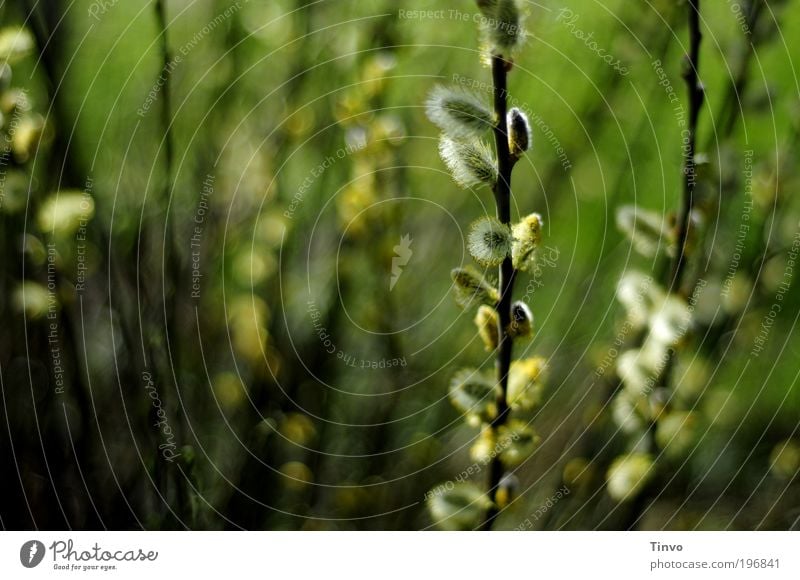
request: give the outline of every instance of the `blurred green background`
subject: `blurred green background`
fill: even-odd
[[[494,210],[490,192],[459,190],[438,157],[438,130],[425,118],[424,99],[435,84],[491,82],[488,69],[480,63],[473,1],[351,0],[10,1],[0,5],[3,145],[0,208],[0,357],[3,487],[0,516],[3,528],[294,529],[421,529],[433,526],[424,504],[425,492],[470,467],[469,448],[477,435],[446,400],[449,378],[460,366],[492,366],[471,320],[450,298],[450,269],[470,261],[463,238],[471,221]],[[543,444],[516,472],[518,493],[496,522],[499,529],[797,529],[800,514],[798,289],[792,247],[800,226],[798,152],[800,13],[796,0],[704,1],[701,76],[708,97],[700,118],[699,150],[707,156],[698,193],[704,219],[689,276],[706,284],[696,306],[694,332],[681,351],[671,387],[693,415],[682,447],[658,454],[655,476],[634,500],[617,501],[605,489],[608,466],[631,446],[612,418],[613,372],[597,373],[613,353],[626,315],[613,295],[624,271],[656,272],[656,260],[640,257],[614,223],[618,207],[633,204],[668,215],[676,209],[681,189],[681,134],[666,84],[686,103],[681,73],[686,42],[686,4],[678,0],[528,2],[530,35],[509,77],[512,103],[532,113],[534,146],[514,172],[514,216],[537,211],[544,216],[547,257],[540,274],[517,283],[537,317],[534,341],[517,349],[548,359],[546,399],[533,418]],[[392,260],[404,235],[411,239],[409,260],[392,285]],[[772,320],[762,352],[752,353],[765,319]],[[626,75],[602,59],[599,50],[624,64]]]

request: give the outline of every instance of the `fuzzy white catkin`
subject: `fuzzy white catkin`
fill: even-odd
[[[461,89],[455,89],[439,86],[432,91],[426,103],[427,117],[447,135],[456,139],[476,138],[488,132],[493,124],[493,114],[478,96],[471,92]]]
[[[522,11],[519,0],[497,0],[496,6],[492,12],[493,16],[488,17],[484,25],[485,33],[496,51],[505,52],[517,49],[523,43],[525,36],[523,25]]]
[[[483,15],[487,17],[491,17],[494,16],[498,4],[498,0],[476,0],[476,4]]]
[[[439,151],[443,160],[448,167],[455,181],[464,188],[475,187],[483,185],[493,185],[497,179],[496,163],[490,149],[483,143],[479,141],[459,141],[443,135],[440,141]]]
[[[483,217],[472,224],[468,237],[468,250],[474,259],[483,266],[495,266],[500,264],[509,254],[511,250],[511,232],[509,227],[492,217]]]

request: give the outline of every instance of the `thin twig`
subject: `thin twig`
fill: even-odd
[[[168,20],[166,0],[155,0],[154,5],[159,32],[161,64],[161,73],[164,77],[162,88],[162,101],[160,109],[160,122],[163,133],[165,174],[162,201],[169,205],[175,180],[174,169],[174,142],[172,126],[171,89],[171,67],[174,63],[168,40]],[[157,361],[153,353],[151,357],[154,368],[166,367],[155,376],[161,375],[163,381],[171,374],[177,391],[179,389],[175,369],[180,367],[180,349],[175,349],[174,354],[169,345],[169,331],[180,327],[177,319],[179,310],[174,303],[174,297],[178,295],[177,280],[181,279],[181,266],[178,259],[178,252],[167,246],[170,241],[168,236],[169,212],[164,215],[164,227],[163,250],[167,255],[162,257],[162,305],[164,332],[170,362]],[[175,484],[178,504],[177,514],[178,522],[182,527],[187,527],[185,520],[190,518],[192,511],[190,506],[185,473],[180,469],[181,478],[176,474],[171,474]],[[168,270],[173,279],[172,297],[168,299],[167,280]],[[182,408],[179,404],[176,421],[176,431],[180,431]],[[156,465],[160,470],[161,466],[157,455]],[[172,300],[173,304],[168,304],[166,300]],[[169,261],[168,267],[164,261]]]
[[[704,98],[704,89],[699,80],[699,68],[700,46],[702,35],[700,25],[700,0],[687,0],[689,7],[688,15],[689,29],[689,49],[684,77],[687,85],[689,110],[684,159],[684,177],[683,196],[678,214],[676,251],[672,266],[668,288],[672,292],[679,293],[686,262],[686,249],[690,226],[696,182],[696,144],[697,122]]]
[[[502,55],[492,55],[492,65],[494,112],[497,119],[494,130],[498,167],[498,178],[494,188],[497,217],[501,223],[511,224],[511,174],[515,163],[509,150],[507,120],[507,76],[510,64]],[[511,320],[511,306],[516,272],[510,257],[506,257],[499,267],[500,300],[497,307],[499,323],[499,338],[496,363],[499,391],[497,397],[497,414],[491,425],[491,429],[495,432],[507,421],[509,410],[507,398],[507,385],[513,350],[513,338],[507,333]],[[497,453],[491,460],[489,471],[489,496],[494,500],[503,474],[503,465]],[[487,530],[491,528],[498,513],[496,502],[492,503],[481,529]]]

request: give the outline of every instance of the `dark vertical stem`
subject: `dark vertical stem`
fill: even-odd
[[[497,219],[504,224],[511,224],[511,175],[514,163],[509,149],[507,121],[507,74],[511,63],[504,59],[502,55],[492,55],[492,66],[494,111],[497,118],[494,128],[494,133],[498,167],[498,178],[494,188]],[[511,307],[515,274],[511,258],[507,257],[499,267],[500,300],[497,307],[499,323],[499,340],[496,363],[499,388],[496,405],[497,415],[490,427],[495,431],[507,421],[509,411],[507,397],[507,385],[513,350],[513,338],[507,333],[511,320]],[[489,495],[494,501],[503,473],[503,467],[498,453],[490,461],[489,472]],[[497,505],[491,505],[481,529],[490,530],[498,513]]]
[[[166,180],[165,193],[169,195],[169,190],[172,179],[172,171],[174,156],[171,128],[171,107],[170,74],[171,54],[169,50],[167,34],[167,17],[165,0],[155,0],[155,7],[160,35],[160,47],[162,62],[162,69],[161,74],[165,75],[162,91],[161,122],[164,131],[165,161]]]
[[[165,175],[162,201],[167,208],[175,180],[174,169],[174,145],[171,110],[171,77],[174,64],[168,41],[168,20],[166,0],[155,0],[154,5],[160,41],[161,73],[163,77],[162,94],[162,101],[160,109],[160,123],[163,131],[164,153],[164,169]],[[169,330],[178,328],[178,306],[175,298],[178,294],[177,284],[181,277],[181,266],[178,259],[178,253],[171,245],[169,235],[169,215],[165,211],[164,222],[162,273],[162,310],[164,318],[164,334],[170,358],[169,364],[158,361],[151,355],[153,368],[172,366],[172,373],[165,368],[155,376],[161,375],[163,385],[171,373],[175,381],[176,392],[178,388],[179,358],[180,352],[179,347],[173,351],[169,346]],[[191,513],[185,482],[180,479],[177,474],[173,474],[176,490],[178,505],[177,513],[182,520]],[[168,303],[167,275],[172,277],[172,303]],[[180,406],[177,411],[176,430],[180,434],[181,412]],[[161,459],[157,449],[155,466],[157,470],[162,470]],[[181,520],[180,525],[185,527],[185,523]],[[165,474],[166,481],[171,478]]]
[[[690,225],[696,182],[696,167],[695,163],[697,123],[704,96],[704,90],[698,76],[701,38],[700,17],[700,0],[688,0],[689,49],[684,77],[687,85],[689,114],[685,148],[683,197],[678,215],[676,253],[672,266],[669,283],[669,291],[679,293],[686,262],[686,248]]]

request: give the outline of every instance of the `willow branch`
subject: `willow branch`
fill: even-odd
[[[495,199],[497,220],[505,224],[511,224],[511,175],[514,163],[509,147],[507,120],[507,75],[511,64],[500,55],[492,55],[492,66],[494,111],[497,120],[493,130],[494,134],[498,166],[498,177],[493,189]],[[497,350],[496,366],[499,389],[496,402],[497,414],[490,427],[495,431],[507,421],[509,412],[507,396],[507,385],[513,350],[513,339],[508,332],[511,321],[511,309],[514,282],[516,273],[510,257],[506,257],[499,267],[500,300],[497,307],[499,323],[499,340]],[[489,495],[494,501],[503,473],[503,465],[497,453],[491,460],[489,471]],[[482,529],[487,530],[491,528],[498,513],[495,501],[489,509]]]
[[[688,15],[689,31],[689,51],[687,55],[687,64],[684,75],[688,93],[688,126],[686,130],[683,173],[684,179],[682,199],[678,215],[676,253],[672,265],[669,288],[673,292],[679,292],[686,263],[686,249],[690,226],[696,183],[696,144],[697,122],[704,98],[704,90],[699,78],[699,69],[700,47],[702,36],[700,25],[700,0],[687,0],[689,7]]]

